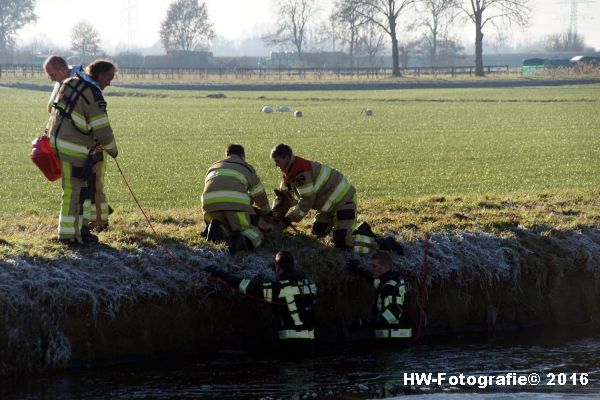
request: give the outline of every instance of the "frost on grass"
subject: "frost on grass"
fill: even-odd
[[[266,249],[233,257],[222,251],[211,248],[197,247],[180,251],[177,256],[183,263],[174,259],[160,248],[142,248],[132,251],[99,251],[87,254],[74,253],[57,260],[16,258],[0,260],[0,374],[17,370],[36,370],[40,368],[59,368],[67,364],[72,357],[72,341],[66,321],[76,319],[78,323],[94,325],[97,320],[118,320],[124,312],[142,304],[182,304],[188,300],[199,306],[216,290],[227,297],[240,295],[207,279],[201,268],[214,264],[235,275],[253,278],[273,279],[273,252]],[[403,255],[394,254],[394,266],[403,273],[413,288],[430,287],[445,283],[460,286],[467,296],[489,290],[498,285],[518,287],[529,262],[534,258],[538,265],[544,266],[558,253],[571,263],[564,268],[574,268],[600,279],[600,230],[590,229],[584,231],[564,232],[549,236],[530,231],[516,232],[512,238],[502,238],[483,233],[464,233],[457,235],[434,233],[427,244],[427,273],[424,267],[425,241],[401,242]],[[293,252],[301,268],[320,285],[334,287],[347,283],[349,278],[342,267],[347,254],[315,242],[292,243]],[[362,257],[363,266],[368,262],[368,257]],[[334,304],[345,304],[342,300]]]

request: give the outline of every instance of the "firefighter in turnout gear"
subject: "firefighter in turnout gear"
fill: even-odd
[[[105,192],[104,178],[106,174],[106,166],[107,158],[105,154],[103,145],[96,146],[96,150],[92,156],[92,172],[88,179],[88,189],[89,195],[83,206],[84,224],[97,231],[102,231],[108,229],[108,216],[112,213],[112,209],[109,205]],[[84,79],[97,86],[110,84],[110,82],[105,82],[103,72],[111,66],[100,62],[95,62],[86,67],[86,73],[77,73]],[[103,90],[105,86],[100,87]]]
[[[232,144],[227,147],[226,158],[217,162],[210,166],[207,172],[204,189],[201,199],[205,222],[207,226],[207,239],[213,241],[218,241],[228,239],[228,247],[231,255],[240,250],[256,249],[263,241],[263,235],[256,225],[252,223],[256,216],[252,203],[257,205],[263,215],[271,215],[271,210],[265,190],[257,174],[252,166],[245,161],[245,151],[242,145]]]
[[[303,349],[310,349],[314,340],[314,308],[316,301],[317,288],[314,282],[306,277],[304,273],[295,269],[294,257],[288,251],[279,251],[275,257],[275,271],[279,279],[274,282],[262,282],[245,278],[234,277],[214,266],[206,267],[205,271],[211,275],[222,279],[230,285],[239,289],[242,293],[261,298],[265,301],[274,304],[279,321],[278,331],[280,343],[286,350]]]
[[[393,262],[391,256],[388,252],[378,251],[371,256],[371,268],[369,272],[360,268],[356,259],[349,261],[347,267],[350,271],[372,279],[375,290],[373,309],[373,316],[365,320],[361,319],[353,321],[348,327],[350,331],[364,328],[373,328],[375,339],[389,339],[397,343],[399,339],[405,341],[413,336],[408,315],[405,309],[405,300],[408,287],[398,272],[390,270]]]
[[[106,104],[101,90],[110,84],[117,70],[115,65],[107,61],[99,60],[94,62],[88,67],[97,72],[97,85],[76,75],[63,81],[53,104],[48,127],[52,147],[60,162],[62,171],[61,185],[63,190],[58,232],[59,240],[68,243],[97,242],[98,238],[92,234],[84,223],[83,206],[84,201],[89,199],[88,181],[93,169],[93,155],[99,145],[114,158],[118,155],[117,147],[106,110]]]
[[[302,158],[293,154],[292,149],[284,144],[279,144],[271,151],[271,158],[280,169],[282,174],[281,189],[289,191],[299,198],[299,203],[284,216],[278,216],[286,226],[299,221],[312,209],[317,211],[311,231],[316,236],[323,237],[332,232],[334,246],[338,248],[351,248],[356,244],[352,234],[356,219],[356,191],[352,184],[339,172],[328,165]],[[361,243],[361,248],[369,248],[370,240],[365,238],[369,243]]]

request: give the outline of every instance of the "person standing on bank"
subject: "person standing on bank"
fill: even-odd
[[[348,329],[352,331],[364,328],[370,328],[374,330],[374,335],[376,339],[404,340],[412,338],[412,331],[408,314],[405,310],[405,299],[407,291],[407,285],[401,277],[399,272],[391,270],[393,262],[391,255],[387,252],[378,251],[371,256],[370,272],[358,267],[358,259],[350,260],[347,266],[348,270],[362,276],[372,278],[375,292],[372,316],[368,319],[358,319],[349,324]]]
[[[88,184],[94,164],[93,156],[99,146],[113,157],[117,156],[118,152],[116,143],[106,110],[107,105],[101,92],[114,79],[117,69],[110,61],[96,60],[87,67],[87,73],[95,78],[96,85],[78,75],[74,76],[63,81],[53,104],[48,127],[51,145],[61,164],[62,174],[61,184],[63,192],[61,210],[59,218],[58,235],[59,241],[69,244],[93,243],[98,241],[98,237],[90,232],[89,227],[84,224],[83,203],[89,197]]]
[[[104,180],[106,173],[106,159],[103,146],[99,144],[96,148],[92,156],[92,172],[88,179],[88,197],[84,203],[83,207],[84,223],[97,232],[103,231],[108,228],[108,217],[113,211],[108,202],[105,191]],[[93,62],[85,68],[85,72],[77,75],[83,75],[83,79],[86,79],[91,83],[96,85],[99,89],[104,90],[106,86],[109,86],[115,75],[109,73],[111,66],[115,68],[114,71],[116,74],[116,68],[113,64],[101,60]]]

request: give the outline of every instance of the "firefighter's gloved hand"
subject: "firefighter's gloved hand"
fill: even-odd
[[[358,319],[353,321],[348,325],[348,330],[351,331],[355,331],[363,328],[364,326],[365,328],[365,323],[362,319]]]

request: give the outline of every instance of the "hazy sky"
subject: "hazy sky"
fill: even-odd
[[[149,47],[159,40],[158,29],[171,0],[37,0],[36,6],[37,22],[29,25],[20,31],[20,44],[25,44],[36,38],[68,47],[71,29],[74,23],[85,19],[97,28],[103,38],[102,48],[113,49],[120,44],[126,46],[131,36],[132,47]],[[239,39],[273,30],[274,24],[273,0],[206,0],[210,18],[213,23],[217,35],[229,39]],[[531,0],[532,15],[529,28],[523,32],[513,28],[506,30],[510,37],[510,44],[544,38],[546,33],[562,32],[569,28],[571,0]],[[583,34],[588,44],[600,50],[600,0],[579,0],[586,2],[578,5],[579,16],[578,23],[579,32]],[[474,30],[469,23],[459,36],[468,43],[473,42]],[[335,0],[319,0],[320,8],[324,16]],[[132,10],[131,24],[128,24],[128,9]],[[489,32],[485,39],[491,38],[493,34]]]

